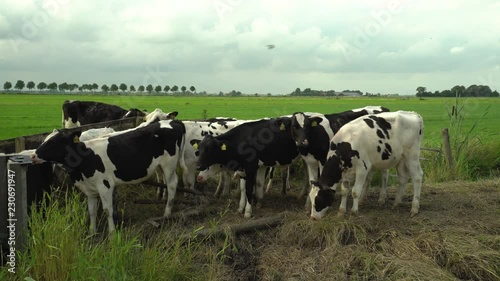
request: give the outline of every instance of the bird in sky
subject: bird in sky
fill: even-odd
[[[268,45],[267,46],[268,50],[276,48],[275,47],[275,45],[274,44],[270,44]]]

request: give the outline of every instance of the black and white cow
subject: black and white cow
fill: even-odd
[[[96,232],[96,219],[98,198],[100,197],[104,210],[108,212],[108,228],[110,233],[114,232],[113,211],[113,200],[112,196],[115,186],[142,182],[147,179],[160,167],[164,174],[165,182],[167,182],[169,195],[164,214],[165,218],[170,215],[172,208],[178,181],[176,171],[180,153],[183,149],[185,129],[182,122],[170,120],[153,123],[122,134],[85,141],[80,141],[81,132],[65,133],[58,133],[39,147],[31,157],[34,163],[50,161],[62,164],[66,169],[75,185],[83,191],[88,197],[88,206],[90,218],[90,232]]]
[[[312,188],[309,195],[312,203],[311,219],[321,219],[328,208],[332,205],[335,192],[339,183],[342,183],[341,202],[339,210],[340,215],[345,214],[348,189],[353,182],[352,192],[353,200],[352,212],[357,214],[359,199],[362,193],[366,178],[372,170],[386,170],[392,167],[396,166],[398,174],[399,187],[393,207],[401,204],[404,193],[404,187],[411,176],[414,192],[411,211],[412,216],[418,213],[423,173],[420,164],[420,148],[423,136],[423,121],[420,115],[414,112],[396,111],[364,116],[356,119],[345,125],[335,134],[330,143],[330,148],[325,165],[318,182],[312,182]],[[384,203],[386,198],[386,191],[383,186],[379,203]]]
[[[331,138],[338,132],[340,128],[349,122],[359,117],[369,114],[375,114],[390,111],[387,108],[379,106],[367,106],[367,107],[331,114],[311,114],[299,112],[293,114],[291,118],[291,133],[299,149],[299,151],[307,166],[309,181],[317,181],[320,174],[325,164]],[[305,185],[300,195],[301,197],[307,195],[309,185]],[[387,173],[385,170],[383,179],[387,179]],[[308,208],[309,201],[307,199],[306,208]]]
[[[125,118],[138,116],[142,117],[147,115],[144,109],[143,111],[134,108],[129,110],[126,110],[118,106],[98,102],[88,101],[67,100],[62,104],[63,120],[63,128],[73,128],[88,124],[120,119]]]
[[[236,120],[232,118],[213,118],[206,121],[182,121],[186,129],[186,144],[182,153],[180,164],[182,171],[184,187],[188,189],[194,189],[194,185],[196,180],[197,164],[199,152],[198,149],[198,145],[205,136],[217,136],[229,131],[233,128],[248,121],[242,120]],[[221,178],[215,194],[218,195],[222,192],[222,196],[228,195],[231,181],[231,175],[228,170],[223,169],[221,172]]]
[[[204,181],[220,168],[221,165],[233,171],[237,171],[241,170],[245,176],[245,187],[241,189],[246,195],[242,198],[246,201],[245,208],[245,217],[250,218],[252,211],[253,194],[256,184],[256,180],[260,180],[265,178],[265,168],[277,165],[289,165],[298,155],[298,151],[294,141],[291,137],[289,130],[290,126],[290,118],[286,117],[280,118],[268,118],[242,124],[224,134],[217,136],[208,135],[199,143],[198,147],[199,151],[198,168],[201,171],[198,177],[198,181]],[[257,188],[256,193],[257,200],[262,198],[264,182],[259,182],[257,186],[263,188]],[[241,204],[239,211],[241,211]]]

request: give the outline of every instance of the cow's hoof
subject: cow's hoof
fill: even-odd
[[[417,215],[418,213],[418,211],[416,211],[412,210],[410,213],[410,217],[413,217]]]

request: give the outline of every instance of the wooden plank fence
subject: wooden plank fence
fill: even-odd
[[[0,152],[6,154],[19,152],[23,150],[30,149],[34,149],[38,147],[43,141],[51,132],[46,132],[27,136],[22,136],[10,139],[4,140],[0,140]],[[61,129],[68,132],[79,131],[85,131],[90,129],[108,127],[112,128],[116,131],[119,131],[136,127],[138,125],[143,122],[143,117],[132,117],[123,119],[90,124],[75,128],[67,129]]]

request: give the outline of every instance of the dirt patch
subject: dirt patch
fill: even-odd
[[[500,280],[500,179],[471,182],[452,182],[440,184],[423,184],[420,212],[417,216],[410,218],[412,188],[408,187],[403,205],[391,210],[395,195],[395,186],[389,190],[389,198],[384,206],[378,206],[378,188],[370,190],[367,200],[360,206],[360,213],[357,217],[349,214],[342,218],[335,216],[340,199],[338,197],[328,215],[322,221],[311,221],[304,209],[305,201],[297,198],[302,182],[294,183],[286,196],[281,195],[281,184],[277,183],[264,198],[261,208],[254,210],[254,218],[260,218],[287,211],[285,222],[277,228],[232,237],[224,249],[223,257],[213,266],[220,267],[219,275],[213,276],[215,280],[437,280]],[[163,213],[164,205],[138,205],[133,203],[134,198],[156,198],[155,188],[131,186],[120,189],[120,205],[126,226],[142,226],[147,233],[153,233],[145,222],[147,218],[159,216]],[[245,219],[236,211],[240,193],[234,190],[229,198],[213,198],[210,204],[221,208],[217,214],[176,223],[171,225],[180,231],[187,232],[223,223],[238,223]],[[194,207],[190,198],[178,193],[174,211],[179,212]],[[216,183],[205,185],[205,192],[214,192]],[[348,207],[353,203],[349,198]],[[211,241],[221,249],[220,245]]]

